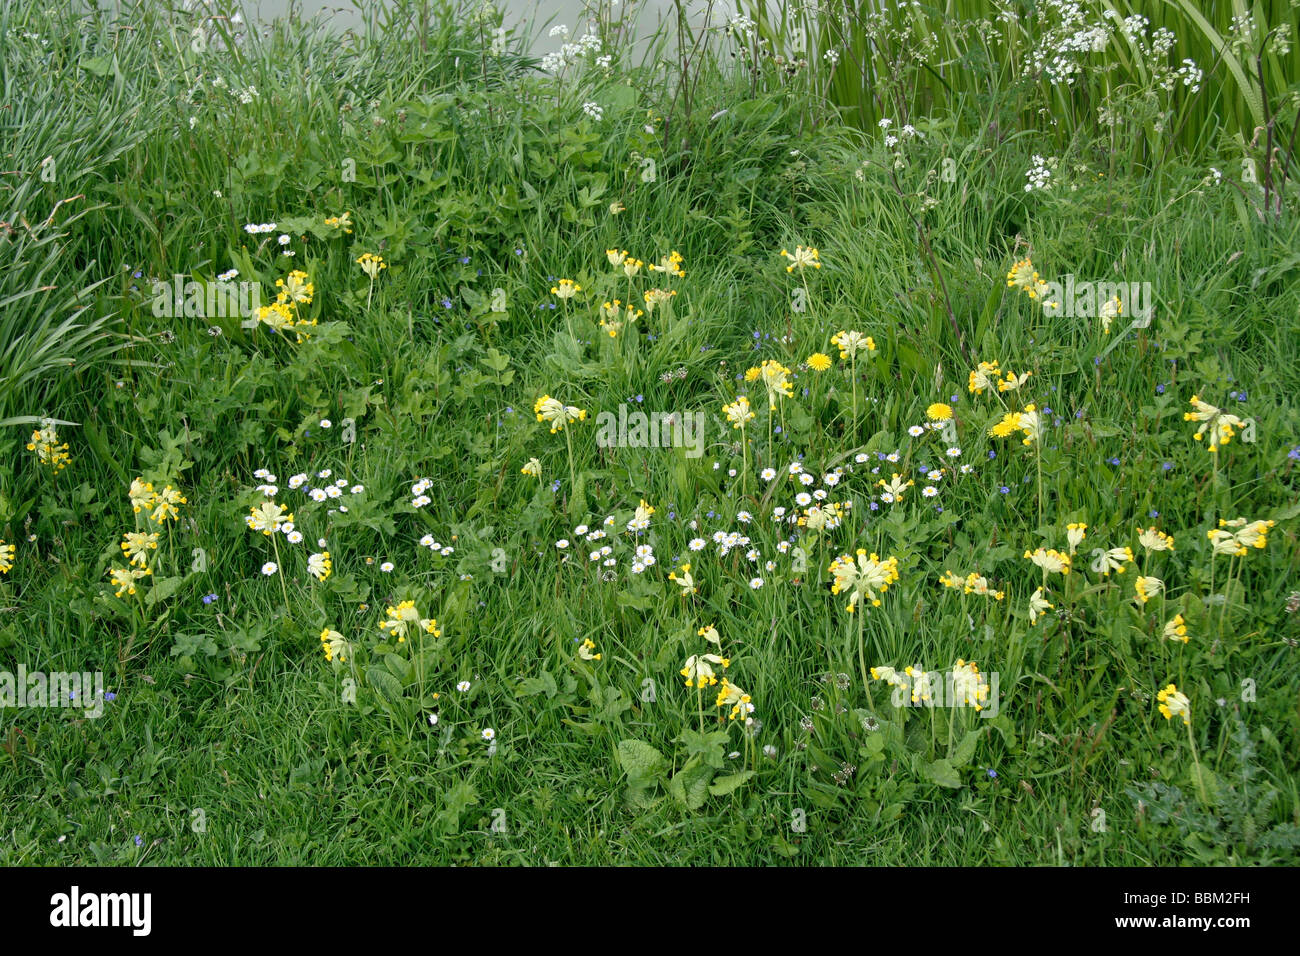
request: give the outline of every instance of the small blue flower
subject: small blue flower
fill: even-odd
[[[459,259],[461,264],[467,264],[471,261],[469,256],[465,256]]]
[[[558,478],[553,481],[551,488],[553,492],[557,492],[561,486],[561,482]]]
[[[1300,460],[1300,446],[1291,448],[1288,454],[1288,458],[1292,460]]]
[[[141,835],[134,835],[134,842],[136,847],[141,847],[144,841]]]
[[[997,779],[998,776],[997,771],[989,767],[986,771],[990,779]]]
[[[1108,463],[1114,466],[1120,466],[1120,459],[1117,457],[1113,457],[1108,459]]]
[[[997,458],[995,450],[990,449],[988,452],[988,458],[991,460]]]
[[[1164,394],[1166,386],[1162,383],[1156,386],[1156,394]]]
[[[1010,490],[1009,487],[1004,485],[1000,487],[1000,493],[1004,494],[1008,494]]]
[[[203,596],[202,600],[204,605],[209,605],[213,603],[218,600],[218,596],[214,593],[212,593]]]
[[[1155,509],[1151,509],[1147,515],[1151,518],[1158,518],[1160,513]]]
[[[105,701],[113,702],[116,698],[116,694],[113,692],[107,692],[104,696]]]
[[[1167,461],[1162,464],[1162,470],[1167,472],[1172,470],[1174,466],[1172,462]]]
[[[879,510],[879,503],[873,500],[870,504],[870,510],[874,511]]]

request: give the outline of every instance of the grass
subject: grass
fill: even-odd
[[[1106,130],[1062,113],[1047,189],[1024,189],[1043,133],[1015,91],[993,90],[997,127],[910,108],[885,129],[841,123],[801,79],[756,81],[719,32],[686,64],[663,52],[638,65],[585,53],[557,79],[541,74],[496,14],[410,3],[367,8],[356,36],[290,20],[234,45],[231,22],[143,8],[113,17],[14,3],[0,25],[12,170],[2,178],[6,223],[51,221],[61,236],[37,262],[25,228],[9,233],[0,357],[27,354],[35,329],[60,361],[0,365],[0,414],[17,418],[0,461],[0,538],[16,551],[0,582],[0,673],[101,670],[110,699],[97,720],[72,709],[0,706],[0,862],[12,864],[628,864],[1133,865],[1294,863],[1299,836],[1295,505],[1300,294],[1293,159],[1281,152],[1271,183],[1245,181],[1229,129],[1192,114],[1187,136],[1153,151],[1136,126]],[[160,309],[153,280],[212,282],[232,268],[269,303],[293,269],[313,283],[284,328]],[[1095,304],[1049,312],[1006,279],[1025,256],[1045,281],[1150,283],[1151,323],[1132,329],[1134,300],[1105,332]],[[945,671],[972,659],[995,685],[985,709],[894,706],[881,668]],[[602,415],[639,411],[705,415],[701,453],[628,439],[601,447]],[[848,591],[831,594],[832,559],[859,549],[897,560],[898,579],[849,614]],[[752,735],[679,672],[700,655],[749,694],[762,728]],[[134,595],[110,582],[125,532],[159,534]],[[1215,454],[1194,439],[1193,394],[1244,422]],[[1244,556],[1213,555],[1209,532],[1234,518],[1276,522]],[[825,531],[772,520],[817,487],[843,508]],[[1037,548],[1067,551],[1067,524],[1087,523],[1070,575],[1049,574],[1023,557]],[[289,509],[302,542],[249,529],[244,518],[269,498]],[[183,493],[174,519],[132,511],[132,480]],[[48,416],[72,460],[56,472],[25,446]],[[1017,390],[971,392],[967,378],[982,360],[1027,378]],[[531,410],[544,394],[588,414],[553,433]],[[792,387],[769,416],[768,391],[745,371],[780,362]],[[656,263],[676,249],[685,275],[616,269],[607,249]],[[647,313],[607,336],[601,304],[631,297]],[[1156,693],[1171,683],[1190,701],[1191,727],[1160,715]],[[871,335],[876,348],[845,361],[830,339],[844,329]],[[721,408],[745,393],[756,416],[736,431]],[[1136,528],[1172,533],[1175,551],[1147,553]],[[952,406],[952,423],[912,434],[935,402]],[[1092,571],[1098,551],[1127,548],[1123,571]],[[1143,605],[1133,594],[1138,574],[1160,578],[1165,590]],[[786,271],[798,246],[818,248],[821,267]],[[308,572],[308,556],[328,550],[332,569],[323,580]],[[1187,644],[1162,637],[1174,614],[1184,615]],[[1041,584],[1052,607],[1032,621],[1028,602]],[[677,293],[649,312],[642,295],[651,286]],[[714,532],[751,538],[720,555]],[[356,261],[366,252],[384,257],[373,280]],[[915,481],[891,504],[878,483]],[[550,294],[563,277],[582,287],[571,300]],[[30,76],[61,97],[19,93]],[[669,578],[689,562],[695,594]],[[409,599],[415,621],[388,631]],[[342,480],[337,499],[307,495]],[[656,563],[632,569],[643,543]],[[1010,412],[1011,436],[989,433]]]

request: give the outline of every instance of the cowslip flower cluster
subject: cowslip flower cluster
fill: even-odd
[[[386,618],[379,625],[381,631],[385,632],[386,636],[395,637],[399,643],[405,643],[407,636],[417,629],[441,638],[441,632],[436,619],[426,619],[421,617],[413,600],[406,600],[395,606],[389,606],[386,610]]]
[[[733,402],[729,404],[724,404],[723,409],[724,414],[733,427],[742,430],[747,422],[754,419],[755,415],[746,396],[740,396]]]
[[[1212,453],[1217,451],[1219,446],[1228,443],[1235,434],[1235,430],[1244,427],[1244,422],[1240,418],[1224,411],[1201,400],[1197,395],[1193,395],[1189,401],[1194,410],[1184,414],[1184,420],[1199,422],[1199,426],[1193,437],[1198,442],[1208,433],[1210,438],[1208,449]]]
[[[363,253],[359,258],[354,261],[361,266],[363,272],[370,278],[372,282],[376,279],[380,272],[388,267],[384,261],[382,256],[370,253]]]
[[[350,644],[341,633],[328,628],[321,631],[320,638],[324,655],[327,661],[332,661],[336,658],[345,664],[351,651]]]
[[[767,359],[759,366],[748,369],[745,374],[745,380],[749,382],[761,381],[767,392],[770,409],[775,409],[779,398],[793,396],[793,387],[790,380],[791,370],[775,360]]]
[[[544,395],[534,403],[534,410],[538,422],[550,423],[550,432],[554,434],[563,429],[565,425],[577,421],[585,421],[587,412],[574,406],[567,406],[548,395]]]
[[[1168,720],[1180,715],[1185,725],[1190,724],[1190,701],[1186,695],[1178,691],[1175,684],[1171,683],[1157,693],[1157,699],[1159,703],[1159,712]]]
[[[1267,544],[1268,533],[1275,525],[1274,520],[1259,520],[1248,522],[1244,517],[1234,519],[1220,519],[1219,527],[1208,531],[1207,536],[1212,544],[1213,553],[1217,555],[1243,556],[1247,554],[1249,548],[1264,549]]]
[[[27,450],[35,453],[40,464],[49,467],[54,475],[64,469],[71,461],[68,451],[69,447],[67,443],[59,443],[55,421],[50,418],[42,418],[40,428],[32,433],[31,441],[26,445]]]
[[[12,544],[7,544],[0,538],[0,573],[8,573],[12,570],[16,556],[16,547]]]
[[[841,360],[852,360],[860,352],[876,352],[876,345],[873,338],[860,332],[851,330],[841,330],[831,337],[831,344],[839,349]]]
[[[801,272],[807,267],[820,269],[819,253],[816,248],[810,247],[796,246],[795,252],[791,253],[785,249],[781,250],[780,255],[786,258],[791,263],[786,268],[787,273],[792,273],[797,267]]]
[[[868,554],[865,549],[857,549],[856,559],[846,554],[839,556],[832,561],[828,570],[833,577],[832,593],[836,595],[847,593],[850,599],[846,606],[849,613],[853,613],[863,599],[869,600],[872,606],[878,607],[882,604],[877,592],[882,594],[887,591],[890,584],[899,580],[897,557],[890,557],[882,561],[876,553]]]
[[[977,395],[995,388],[999,392],[1015,391],[1023,386],[1033,372],[1026,372],[1018,375],[1011,371],[1001,369],[998,361],[982,361],[968,375],[968,391]]]

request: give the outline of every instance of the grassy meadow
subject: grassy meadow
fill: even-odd
[[[685,3],[633,57],[637,4],[592,3],[590,23],[537,27],[565,45],[544,57],[489,3],[362,2],[356,31],[292,17],[259,28],[223,10],[15,1],[0,11],[0,244],[0,863],[8,865],[1294,865],[1300,857],[1300,215],[1296,8],[1287,2],[1165,3],[1148,21],[1137,4],[1098,2],[772,5],[733,16]],[[56,674],[101,674],[71,690]]]

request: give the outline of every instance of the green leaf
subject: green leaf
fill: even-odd
[[[745,770],[740,772],[717,778],[709,787],[709,792],[715,796],[724,796],[734,791],[755,775],[753,770]]]
[[[709,794],[709,783],[715,771],[696,757],[688,761],[679,772],[668,781],[668,791],[678,803],[688,810],[698,810],[705,802]]]
[[[984,728],[981,726],[968,732],[948,759],[951,765],[956,768],[960,768],[966,766],[972,758]]]
[[[517,687],[516,692],[517,697],[531,697],[545,692],[548,699],[552,699],[556,696],[558,689],[555,679],[549,672],[543,669],[537,677],[524,679]]]
[[[931,763],[923,765],[922,771],[925,776],[939,786],[950,788],[959,788],[961,784],[961,779],[952,765],[947,759],[939,759]]]
[[[391,703],[397,703],[402,699],[403,689],[401,682],[388,671],[378,666],[370,666],[366,671],[367,680],[370,686],[383,698]]]
[[[629,739],[620,741],[617,745],[617,755],[620,766],[628,775],[631,781],[645,781],[659,774],[666,764],[665,758],[657,749],[639,740]]]

